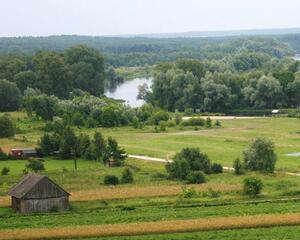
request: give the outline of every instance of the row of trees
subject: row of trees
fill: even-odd
[[[68,126],[63,126],[65,127],[54,130],[53,132],[44,134],[41,138],[38,144],[38,151],[44,156],[58,155],[62,159],[72,159],[81,158],[89,160],[96,160],[104,163],[105,165],[111,158],[116,166],[122,166],[126,156],[126,152],[121,148],[119,146],[116,140],[110,137],[105,139],[100,132],[95,132],[95,133],[92,139],[87,135],[82,134],[77,137],[72,128]]]
[[[174,63],[167,63],[158,65],[155,70],[153,84],[150,91],[146,86],[141,86],[139,97],[154,105],[170,111],[178,110],[183,111],[189,108],[200,111],[209,112],[223,112],[230,109],[241,108],[253,108],[257,109],[285,107],[296,107],[300,106],[300,68],[299,63],[292,60],[273,61],[270,57],[253,59],[253,53],[242,53],[251,60],[245,60],[235,59],[235,61],[241,61],[242,66],[249,65],[246,67],[238,67],[235,70],[231,68],[231,64],[225,59],[217,63],[211,62],[207,63],[194,60],[180,60]],[[259,65],[257,61],[263,61]],[[266,66],[261,69],[261,65]]]

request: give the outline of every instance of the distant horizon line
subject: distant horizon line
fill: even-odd
[[[190,34],[195,36],[185,36],[186,38],[205,37],[221,37],[230,36],[247,35],[247,33],[254,35],[258,34],[269,35],[276,34],[273,32],[280,31],[284,31],[278,34],[293,34],[300,33],[300,26],[298,27],[289,27],[283,28],[285,27],[271,28],[253,28],[221,30],[195,30],[172,32],[163,32],[141,33],[135,33],[113,34],[105,34],[101,35],[85,34],[75,34],[77,33],[70,34],[60,34],[38,35],[30,35],[8,36],[0,36],[0,38],[35,38],[69,36],[93,37],[105,37],[124,38],[129,37],[127,38],[138,37],[159,38],[160,35],[163,38],[167,38],[178,37]],[[206,36],[202,34],[209,34]]]

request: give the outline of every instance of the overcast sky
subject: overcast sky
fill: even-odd
[[[300,27],[300,0],[0,0],[0,36],[39,36],[68,34],[91,35],[108,35],[127,34],[150,33],[163,33],[192,31],[221,30],[254,29]]]

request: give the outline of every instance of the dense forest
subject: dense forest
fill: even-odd
[[[157,38],[129,37],[125,38],[117,37],[100,37],[78,36],[61,36],[39,37],[0,38],[0,53],[20,53],[33,54],[40,51],[51,51],[62,52],[75,45],[79,45],[83,44],[101,51],[105,57],[106,63],[115,67],[122,66],[137,66],[152,65],[164,61],[173,61],[179,58],[192,58],[201,60],[208,59],[219,59],[245,50],[265,53],[277,57],[291,56],[295,53],[300,52],[300,34],[284,34],[280,35],[244,36],[218,37],[184,38]]]
[[[109,101],[103,96],[105,87],[110,88],[124,80],[113,70],[117,66],[133,66],[154,65],[153,75],[154,79],[151,89],[141,85],[139,97],[154,107],[170,111],[225,112],[231,109],[266,109],[283,107],[288,108],[300,107],[300,69],[299,62],[289,57],[297,52],[300,45],[300,35],[290,35],[247,37],[194,38],[182,39],[112,38],[67,36],[38,38],[0,38],[0,94],[1,98],[0,111],[14,111],[23,106],[29,113],[37,111],[42,118],[50,120],[55,116],[71,116],[80,108],[79,114],[75,115],[76,118],[68,121],[87,122],[91,119],[101,125],[123,125],[141,118],[119,103]],[[103,109],[108,111],[111,119],[116,119],[117,123],[102,123],[106,120],[96,119],[95,108],[102,113]],[[88,45],[72,45],[77,43],[84,43]],[[90,125],[94,124],[91,120]]]

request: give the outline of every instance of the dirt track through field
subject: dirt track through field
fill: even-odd
[[[157,186],[145,186],[123,187],[105,187],[101,189],[93,190],[87,190],[83,191],[71,192],[70,200],[75,202],[78,201],[108,200],[113,199],[125,199],[145,197],[173,196],[181,193],[183,185],[159,185]],[[189,188],[194,187],[198,191],[206,191],[211,188],[216,191],[225,192],[242,190],[240,185],[226,184],[216,184],[204,183],[206,184],[190,185],[188,186]],[[0,207],[8,207],[10,204],[10,197],[0,197]]]
[[[249,228],[271,227],[278,226],[287,226],[300,225],[300,214],[272,214],[268,215],[243,216],[235,217],[224,217],[204,219],[183,220],[140,223],[116,224],[77,226],[59,228],[29,229],[0,230],[0,240],[21,239],[63,239],[68,238],[91,237],[125,236],[143,235],[150,234],[174,233],[183,232],[218,230],[223,230]]]

